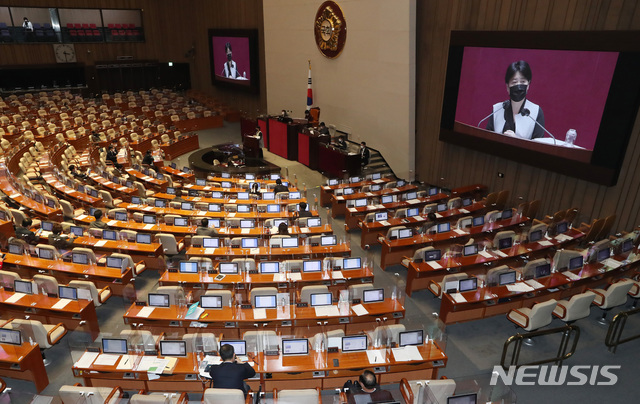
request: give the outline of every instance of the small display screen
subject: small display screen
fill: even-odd
[[[318,217],[314,217],[316,218],[307,218],[307,227],[316,227],[321,226],[321,219]]]
[[[247,192],[238,192],[237,195],[237,199],[240,200],[248,200],[249,198],[249,193]]]
[[[465,256],[469,256],[474,255],[478,253],[478,246],[477,244],[474,244],[470,245],[465,245],[463,249],[463,255]]]
[[[151,244],[151,235],[149,234],[143,234],[139,233],[137,234],[136,235],[136,241],[137,243],[146,244]]]
[[[569,262],[568,269],[571,270],[582,268],[583,264],[583,258],[582,256],[578,256],[578,257],[571,258]]]
[[[154,206],[157,208],[165,208],[166,206],[166,201],[161,199],[156,199],[154,203]]]
[[[242,340],[222,340],[221,339],[220,344],[221,348],[224,344],[231,345],[234,349],[234,351],[235,355],[240,356],[245,356],[246,354],[246,341]]]
[[[107,257],[106,266],[112,268],[120,268],[120,270],[123,266],[123,258],[119,257]]]
[[[33,294],[33,287],[32,282],[28,281],[16,280],[14,280],[14,291],[17,293]]]
[[[529,236],[529,241],[532,242],[536,242],[542,239],[542,234],[543,236],[542,230],[536,230],[532,232],[531,232]]]
[[[128,353],[127,343],[127,339],[122,339],[102,338],[102,349],[103,353],[108,354],[113,354],[124,355]]]
[[[237,274],[238,272],[238,264],[235,262],[221,262],[218,267],[220,274]]]
[[[442,233],[450,231],[450,223],[441,223],[437,225],[437,231],[438,233]]]
[[[208,206],[208,211],[211,212],[220,212],[221,210],[221,208],[219,204],[211,204],[211,202]]]
[[[204,295],[200,297],[200,307],[204,308],[205,309],[217,309],[222,308],[222,296],[210,295]]]
[[[242,241],[242,248],[257,248],[258,246],[258,239],[256,238],[243,238]]]
[[[292,238],[282,238],[281,240],[283,249],[284,248],[296,248],[299,246],[299,242],[298,238],[294,237],[290,237]]]
[[[275,295],[257,295],[259,296],[254,296],[254,307],[257,308],[276,308],[276,301],[277,296]]]
[[[512,237],[507,237],[500,239],[498,243],[498,248],[500,249],[504,249],[511,248],[513,243],[513,241]]]
[[[356,257],[352,258],[344,258],[343,261],[343,269],[347,270],[352,269],[357,269],[361,268],[361,258],[359,257]]]
[[[21,345],[22,343],[21,332],[18,330],[0,329],[0,343],[3,344]]]
[[[367,206],[367,199],[365,198],[361,199],[356,199],[355,202],[355,206],[358,207],[363,207]]]
[[[148,296],[148,304],[149,306],[158,307],[169,307],[170,305],[169,295],[165,294],[149,293]]]
[[[182,273],[198,273],[198,262],[194,261],[181,261],[179,265],[179,272]]]
[[[322,269],[322,262],[319,260],[311,260],[309,261],[303,261],[303,272],[320,272]]]
[[[254,228],[254,224],[253,220],[241,220],[240,223],[240,227],[243,228]]]
[[[386,212],[379,212],[375,213],[375,221],[384,221],[388,220],[388,212],[384,211]]]
[[[58,286],[58,294],[59,298],[64,299],[78,300],[77,292],[77,289],[72,287],[62,286]]]
[[[275,193],[273,192],[266,192],[262,193],[262,199],[265,200],[274,200],[275,198]]]
[[[344,352],[365,351],[367,348],[367,335],[361,335],[363,336],[357,335],[359,336],[348,336],[342,337],[342,351]]]
[[[508,271],[510,272],[506,272],[499,275],[499,285],[501,286],[515,283],[516,281],[516,272],[514,271]]]
[[[460,280],[459,283],[459,291],[461,292],[472,291],[477,289],[477,278],[467,278],[469,279]]]
[[[480,217],[474,217],[473,220],[473,225],[474,227],[483,226],[484,224],[484,217],[482,216],[478,216]]]
[[[260,273],[265,274],[272,274],[279,273],[279,262],[275,261],[277,262],[261,262],[260,265]]]
[[[53,225],[53,223],[52,222],[48,222],[44,221],[41,223],[41,227],[43,231],[52,231]]]
[[[508,219],[512,218],[513,214],[513,212],[511,209],[507,209],[507,210],[502,211],[501,215],[501,219],[504,220],[504,219]]]
[[[82,253],[74,253],[76,252],[72,253],[72,262],[75,264],[85,265],[88,264],[88,257],[86,254]]]
[[[182,202],[181,205],[181,209],[184,210],[193,210],[193,204],[190,202]]]
[[[363,293],[363,300],[362,298],[363,303],[369,303],[380,302],[384,301],[384,289],[380,288],[381,289],[374,289],[364,290]]]
[[[398,233],[398,238],[401,239],[410,238],[413,236],[413,232],[412,229],[400,229]]]
[[[115,215],[115,220],[120,221],[126,221],[128,220],[127,213],[125,212],[116,212]]]
[[[162,340],[160,343],[160,356],[181,357],[187,357],[186,341],[179,340],[175,341]]]
[[[103,239],[113,241],[117,239],[117,232],[112,230],[103,230]]]
[[[219,248],[219,239],[217,238],[204,238],[203,241],[203,245],[201,245],[205,248]]]
[[[152,215],[143,215],[143,223],[146,224],[156,224],[156,216]]]
[[[330,293],[318,293],[314,294],[310,294],[310,304],[312,307],[321,306],[331,305],[332,303],[332,294]]]
[[[337,244],[337,240],[335,235],[332,235],[328,236],[322,236],[321,239],[321,246],[334,246]]]
[[[567,222],[559,222],[557,225],[557,233],[560,234],[565,233],[567,230],[568,225]]]
[[[282,355],[308,355],[308,339],[283,339],[282,344]]]
[[[381,197],[381,203],[384,204],[389,204],[394,202],[394,200],[393,195],[385,195]]]
[[[276,204],[270,204],[268,205],[267,206],[267,212],[270,213],[276,213],[280,212],[281,209],[280,205]]]
[[[417,330],[413,331],[407,331],[399,333],[399,346],[401,347],[409,345],[420,345],[424,342],[423,335],[423,330]]]
[[[535,269],[535,278],[539,278],[549,276],[551,273],[551,264],[546,264],[538,265]]]
[[[424,260],[425,262],[432,261],[439,261],[441,258],[441,250],[428,250],[424,252]]]
[[[179,218],[174,218],[174,226],[181,226],[183,227],[188,226],[188,219],[183,217],[177,217]]]
[[[71,226],[70,229],[70,233],[74,235],[74,236],[81,237],[83,236],[83,228],[79,226]]]
[[[237,205],[237,212],[240,213],[247,213],[251,211],[251,206],[247,204],[243,205]]]

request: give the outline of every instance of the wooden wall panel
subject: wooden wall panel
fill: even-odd
[[[618,182],[615,187],[606,187],[485,154],[471,149],[443,143],[438,140],[450,31],[455,30],[589,30],[640,30],[640,6],[636,0],[533,0],[524,2],[516,0],[429,0],[417,2],[416,131],[416,175],[421,181],[453,187],[474,182],[486,183],[492,190],[507,189],[511,191],[511,203],[515,205],[521,200],[542,199],[540,213],[547,214],[571,207],[579,207],[581,221],[587,221],[612,214],[618,215],[613,230],[630,230],[640,222],[640,123],[636,120]],[[505,173],[505,178],[498,178],[498,172]]]
[[[49,0],[45,2],[41,0],[6,0],[2,5],[26,7],[50,7],[128,9],[142,9],[146,41],[142,43],[121,43],[75,44],[79,63],[90,66],[100,61],[115,60],[117,56],[133,56],[134,60],[156,60],[163,62],[190,63],[191,79],[192,88],[202,90],[218,98],[239,109],[255,114],[266,109],[266,79],[263,48],[263,39],[262,0],[245,0],[241,1],[229,0],[191,0],[187,1],[167,0]],[[211,82],[207,31],[211,28],[235,28],[258,29],[260,54],[259,58],[261,89],[260,95],[218,89],[212,86]],[[0,44],[0,66],[9,65],[25,65],[54,64],[55,60],[51,44]],[[192,58],[184,55],[192,48],[196,49]]]

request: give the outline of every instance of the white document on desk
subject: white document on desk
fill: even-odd
[[[300,272],[295,272],[297,273],[288,273],[288,279],[291,281],[300,281],[302,280],[302,276]]]
[[[555,239],[561,242],[570,240],[574,239],[572,237],[565,234],[560,234],[556,236]]]
[[[533,288],[535,289],[539,289],[544,288],[544,285],[540,283],[535,280],[531,279],[524,282]]]
[[[107,225],[110,226],[116,226],[114,225],[118,224],[118,221],[116,220],[111,220],[107,222]]]
[[[310,229],[307,227],[301,227],[299,230],[301,231],[299,232],[305,234],[310,233]]]
[[[199,319],[202,314],[204,313],[205,309],[201,308],[202,307],[198,307],[191,313],[186,315],[185,318],[186,319],[191,320],[195,320]]]
[[[93,363],[94,365],[103,366],[113,366],[117,362],[120,357],[120,355],[110,354],[100,354],[95,360]]]
[[[6,303],[14,303],[21,299],[21,298],[26,295],[23,293],[14,293],[13,295],[5,300]]]
[[[493,258],[493,257],[489,252],[485,251],[480,251],[478,254],[485,258]]]
[[[385,221],[380,221],[379,223],[384,226],[390,226],[390,223],[388,221],[384,220]]]
[[[154,225],[152,224],[147,224],[142,228],[145,230],[150,230],[154,228]]]
[[[416,361],[423,360],[423,358],[419,351],[417,346],[413,345],[410,345],[399,348],[392,348],[392,352],[394,356],[395,361],[397,362]]]
[[[574,281],[580,280],[581,278],[580,276],[568,271],[564,272],[563,271],[563,276],[564,275],[571,280]]]
[[[467,302],[466,298],[461,294],[459,293],[451,293],[450,295],[453,300],[457,303],[462,303]]]
[[[122,355],[122,356],[117,366],[117,370],[131,370],[133,367],[136,356],[134,355]]]
[[[443,216],[439,213],[435,213],[436,218],[442,218]]]
[[[358,316],[369,314],[369,313],[366,309],[362,304],[358,304],[351,307],[354,313]]]
[[[344,197],[342,196],[337,196],[334,198],[339,201],[344,200]]]
[[[92,364],[99,354],[99,352],[85,352],[81,357],[74,365],[75,367],[82,368],[89,368]]]
[[[620,267],[622,264],[622,262],[620,262],[612,258],[608,258],[602,261],[602,262],[606,267],[615,269],[616,268]]]
[[[503,252],[504,251],[496,250],[494,253],[499,256],[504,258],[508,256],[509,255]]]
[[[529,292],[534,290],[535,289],[526,283],[522,282],[517,282],[517,283],[506,285],[507,286],[507,290],[511,292],[517,292],[515,293],[522,292]]]
[[[462,208],[458,210],[460,211],[460,212],[464,214],[468,214],[471,212],[466,209]]]
[[[226,216],[231,218],[235,217],[236,212],[230,212],[226,213]]]
[[[459,235],[466,235],[467,233],[467,232],[461,229],[453,229],[454,232]]]
[[[241,234],[247,235],[245,234],[250,234],[251,230],[252,229],[247,228],[243,228],[242,230],[241,228]]]
[[[69,299],[61,299],[51,307],[54,309],[61,309],[63,308],[71,302],[71,300]]]
[[[76,217],[76,220],[80,220],[81,221],[87,218],[89,216],[85,215],[80,215]]]
[[[207,255],[213,255],[215,250],[215,248],[205,248],[204,252],[206,256]]]
[[[343,275],[342,271],[332,271],[331,274],[332,279],[345,279],[344,275]]]
[[[266,309],[253,309],[253,315],[254,319],[258,320],[259,319],[265,319],[267,318]]]
[[[328,305],[326,306],[321,306],[315,307],[315,309],[316,317],[320,317],[329,316],[338,317],[340,314],[337,306],[333,305]]]
[[[384,357],[381,350],[367,350],[366,353],[370,364],[372,365],[381,364],[385,362]]]
[[[358,211],[357,210],[356,208],[348,208],[348,210],[350,213],[354,213]]]
[[[184,185],[185,186],[183,187],[188,189],[194,186],[193,185],[193,184],[188,184]]]
[[[273,282],[286,282],[287,278],[285,273],[275,273],[277,274],[273,274]]]
[[[152,206],[147,206],[142,209],[142,210],[146,211],[150,211],[154,210],[154,207]]]
[[[260,248],[251,248],[250,250],[250,254],[252,255],[256,255],[260,254]]]
[[[143,356],[138,364],[136,368],[136,371],[146,371],[154,364],[157,357],[153,356]]]
[[[553,244],[553,243],[547,240],[541,240],[537,242],[539,243],[537,244],[541,244],[539,245],[547,247],[549,246],[552,246]]]
[[[416,198],[405,201],[409,204],[416,204],[422,202],[418,199],[414,199]]]
[[[107,244],[107,240],[101,240],[97,241],[94,245],[94,247],[101,247],[106,245]]]
[[[430,266],[433,269],[442,269],[442,266],[436,261],[426,261],[426,264]]]
[[[138,312],[137,317],[142,317],[146,318],[147,317],[154,311],[155,307],[145,306]]]

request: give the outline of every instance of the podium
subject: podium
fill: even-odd
[[[259,139],[253,136],[253,134],[242,134],[243,142],[243,151],[246,158],[259,158],[259,154],[260,148],[259,143]]]

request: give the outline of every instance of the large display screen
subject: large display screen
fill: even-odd
[[[257,92],[259,88],[258,83],[259,71],[258,67],[257,30],[225,29],[210,29],[209,33],[210,65],[213,85],[249,90]]]

